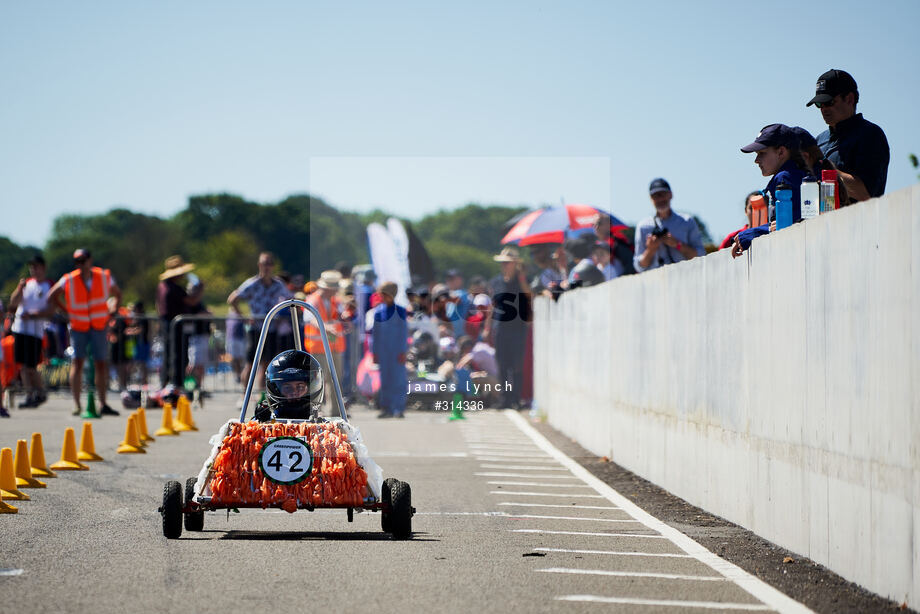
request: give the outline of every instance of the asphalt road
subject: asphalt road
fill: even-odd
[[[29,489],[32,501],[14,503],[21,510],[15,515],[0,515],[0,611],[17,613],[234,612],[250,608],[330,611],[579,612],[773,611],[802,612],[809,610],[709,552],[669,526],[647,515],[563,454],[527,423],[526,414],[494,411],[468,413],[465,421],[449,422],[445,412],[411,412],[405,420],[378,420],[368,408],[351,408],[351,419],[361,430],[370,452],[385,474],[410,482],[416,510],[413,539],[399,542],[381,532],[379,514],[361,513],[349,524],[343,511],[296,512],[244,510],[239,514],[207,513],[204,533],[184,532],[180,540],[164,539],[158,512],[164,481],[196,475],[209,452],[208,438],[233,416],[238,395],[218,395],[194,416],[201,431],[156,440],[144,455],[115,454],[125,429],[125,416],[92,421],[97,452],[105,458],[84,472],[62,472],[43,489]],[[68,402],[61,397],[36,410],[13,410],[13,419],[0,421],[0,445],[15,448],[15,440],[41,431],[49,464],[59,458],[64,429],[73,425],[79,438],[81,420],[70,416]],[[161,411],[148,410],[150,431],[158,427]]]

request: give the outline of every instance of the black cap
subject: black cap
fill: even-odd
[[[833,69],[826,72],[819,77],[816,84],[816,94],[805,106],[810,106],[815,103],[823,103],[830,102],[835,96],[857,91],[857,84],[851,75],[843,70]]]
[[[461,274],[459,270],[460,269],[452,268],[446,271],[446,278],[458,277],[462,275]]]
[[[798,142],[798,138],[791,128],[783,124],[770,124],[761,129],[755,140],[751,143],[741,148],[741,151],[745,153],[757,152],[772,146],[795,146]]]
[[[654,194],[658,192],[665,191],[671,191],[670,185],[665,179],[661,178],[653,179],[649,186],[649,195]]]
[[[32,265],[40,265],[45,266],[46,262],[41,253],[36,253],[28,262],[27,264]]]
[[[791,129],[797,139],[798,147],[799,150],[817,146],[817,141],[806,129],[796,126]]]
[[[91,255],[90,251],[84,248],[77,248],[73,253],[73,260],[78,261],[89,259]]]

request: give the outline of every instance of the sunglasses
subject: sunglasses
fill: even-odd
[[[833,97],[830,101],[826,102],[815,102],[816,108],[820,109],[833,107],[836,103],[838,97]]]
[[[81,259],[76,259],[74,260],[75,264],[82,264],[86,262],[87,262],[88,259],[86,258],[79,258]]]

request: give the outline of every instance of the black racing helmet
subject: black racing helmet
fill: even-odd
[[[322,403],[324,396],[324,379],[322,369],[317,360],[307,352],[296,350],[287,350],[274,357],[267,368],[265,376],[267,396],[276,416],[280,418],[288,418],[309,417],[312,405]]]

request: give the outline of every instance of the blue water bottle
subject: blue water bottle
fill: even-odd
[[[791,187],[785,184],[781,184],[775,189],[776,203],[776,229],[780,230],[792,225],[793,221],[792,192]]]

